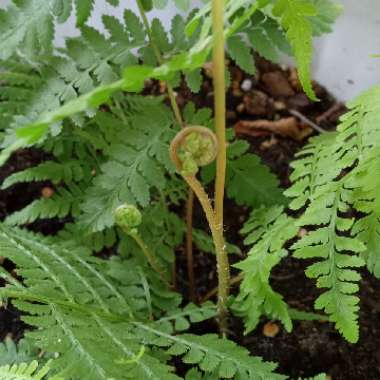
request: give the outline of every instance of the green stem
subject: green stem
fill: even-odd
[[[215,243],[217,260],[218,280],[218,310],[220,327],[223,334],[227,328],[227,306],[226,304],[229,293],[230,270],[227,253],[226,254],[223,232],[224,220],[223,216],[224,212],[224,199],[226,168],[226,106],[225,59],[224,20],[224,0],[212,0],[213,41],[213,68],[214,88],[215,128],[219,146],[216,167],[215,196],[215,226],[216,230],[214,239]]]
[[[186,213],[186,224],[187,228],[186,235],[186,253],[188,270],[190,298],[193,302],[195,298],[194,281],[193,254],[193,238],[192,234],[193,226],[193,215],[194,193],[190,187],[188,194]],[[164,60],[153,35],[150,24],[143,6],[142,5],[141,0],[137,0],[138,9],[148,36],[150,44],[155,54],[157,60],[159,64],[163,64]],[[171,106],[176,119],[181,128],[184,128],[186,125],[184,121],[179,107],[176,98],[173,87],[167,82],[167,91]],[[174,261],[173,270],[173,280],[174,288],[176,285],[176,264]]]
[[[129,231],[125,232],[132,238],[133,238],[143,253],[147,260],[150,265],[154,270],[160,277],[163,282],[169,287],[170,287],[170,285],[166,278],[164,273],[156,261],[154,256],[150,251],[150,250],[146,245],[138,233],[134,231],[133,232]]]
[[[193,216],[194,196],[194,192],[190,187],[187,200],[186,209],[186,223],[187,227],[186,232],[186,243],[187,263],[187,267],[189,286],[189,297],[191,301],[195,302],[195,280],[194,276],[193,253],[193,238],[192,240],[193,232]]]
[[[161,66],[164,62],[163,57],[155,41],[154,35],[153,35],[150,24],[143,6],[141,0],[137,0],[138,9],[148,36],[150,44],[151,45],[157,60]],[[167,82],[167,90],[171,105],[172,108],[177,121],[181,127],[185,126],[179,107],[177,103],[174,91],[172,86]]]

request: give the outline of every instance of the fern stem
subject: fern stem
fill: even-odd
[[[218,320],[221,333],[225,335],[227,331],[227,308],[226,304],[228,295],[229,283],[229,271],[228,258],[227,261],[227,266],[221,267],[225,264],[223,258],[221,261],[221,253],[226,254],[224,237],[216,221],[216,216],[210,200],[201,183],[193,176],[191,177],[184,177],[185,180],[194,192],[198,199],[205,213],[212,235],[217,256],[218,284]]]
[[[208,292],[202,299],[202,304],[216,295],[218,294],[218,287],[216,287]],[[235,285],[239,283],[243,280],[245,274],[241,273],[240,274],[230,279],[230,286]]]
[[[227,254],[225,248],[223,232],[224,216],[224,199],[226,168],[226,106],[225,59],[224,17],[224,0],[212,0],[212,7],[213,35],[213,72],[214,86],[215,128],[219,146],[216,167],[215,194],[215,225],[216,231],[215,241],[217,261],[218,279],[218,308],[220,328],[223,334],[226,330],[227,305],[226,304],[229,292],[230,269]]]
[[[186,209],[186,223],[187,227],[186,232],[186,243],[187,263],[187,267],[189,286],[189,297],[191,301],[195,302],[195,280],[194,276],[193,253],[193,241],[192,237],[193,233],[193,216],[194,196],[194,192],[190,187],[187,200]]]
[[[154,256],[143,240],[137,232],[126,231],[130,237],[134,239],[134,240],[141,250],[152,268],[160,277],[163,282],[169,287],[170,287],[170,285],[165,276],[165,275],[160,267],[156,261]]]
[[[186,224],[187,228],[186,233],[186,249],[187,265],[189,281],[189,290],[190,298],[193,302],[195,298],[194,291],[194,279],[193,256],[193,238],[192,234],[193,226],[193,213],[194,193],[190,187],[188,194],[186,212]],[[149,40],[159,64],[163,64],[164,60],[153,35],[150,24],[143,6],[142,5],[141,0],[136,0],[140,14],[148,36]],[[171,106],[176,119],[181,128],[184,128],[186,125],[184,121],[179,107],[176,98],[173,87],[167,81],[167,91]],[[176,265],[174,261],[173,268],[173,284],[176,285]]]
[[[158,46],[155,41],[155,38],[152,32],[150,24],[143,6],[140,0],[136,0],[138,6],[139,12],[143,22],[145,28],[148,35],[149,41],[158,62],[161,66],[164,62],[164,59]],[[175,94],[172,86],[167,82],[167,90],[171,105],[172,108],[177,121],[181,127],[185,126],[182,116],[181,112],[177,103]]]

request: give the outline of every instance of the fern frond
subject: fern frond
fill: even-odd
[[[256,71],[256,69],[250,47],[247,44],[240,36],[236,35],[229,38],[227,42],[228,52],[231,57],[236,63],[236,64],[246,72],[253,75]]]
[[[280,18],[283,27],[286,31],[286,35],[294,53],[298,68],[300,81],[307,95],[313,100],[318,100],[311,85],[311,69],[310,69],[312,58],[312,42],[313,32],[311,22],[309,18],[317,16],[318,14],[317,10],[312,1],[306,0],[278,0],[276,3],[273,11],[274,15]]]
[[[62,163],[51,161],[44,162],[35,167],[29,168],[19,172],[17,172],[7,177],[2,184],[2,189],[6,189],[16,184],[37,181],[44,181],[49,180],[54,184],[58,184],[61,182],[69,183],[82,181],[84,175],[81,162],[77,160],[73,160]]]
[[[47,376],[50,371],[50,363],[48,363],[43,367],[39,369],[37,361],[33,361],[29,363],[24,363],[9,365],[7,365],[0,367],[0,380],[64,380],[58,376]]]
[[[27,340],[23,339],[16,344],[11,338],[5,338],[4,342],[0,343],[0,366],[18,364],[29,362],[33,359],[37,357],[38,352],[35,352]]]
[[[240,205],[246,205],[251,207],[270,206],[277,204],[285,203],[285,199],[279,187],[279,181],[266,165],[262,164],[259,157],[253,154],[247,152],[249,148],[249,144],[245,141],[241,140],[230,141],[228,146],[227,157],[226,191],[228,196],[233,199]],[[215,177],[215,165],[211,165],[202,170],[202,177],[207,184]]]
[[[174,356],[183,356],[182,361],[187,364],[196,365],[204,372],[213,374],[217,378],[233,378],[269,380],[285,379],[286,377],[273,372],[276,368],[275,364],[263,362],[260,358],[250,356],[247,350],[228,340],[219,338],[217,335],[209,334],[201,336],[186,334],[175,336],[171,335],[161,328],[136,323],[139,333],[146,337],[159,347],[166,348],[169,355]]]
[[[285,53],[291,56],[291,48],[287,41],[283,30],[277,21],[268,15],[261,12],[256,12],[251,20],[251,24],[244,30],[253,48],[263,57],[274,62],[279,62],[280,53]]]
[[[44,54],[50,53],[52,49],[52,42],[54,35],[54,24],[52,10],[53,0],[27,0],[25,1],[15,1],[4,10],[0,9],[0,35],[2,36],[0,44],[0,59],[5,60],[12,56],[20,48],[29,55]]]
[[[91,14],[94,7],[94,0],[75,0],[76,18],[77,26],[82,26],[89,18]]]
[[[273,173],[271,173],[267,166],[261,163],[260,158],[254,154],[246,153],[245,154],[228,160],[226,184],[228,196],[233,199],[239,204],[254,207],[258,207],[261,205],[271,206],[270,205],[283,203],[284,199],[281,191],[279,187],[279,182]]]
[[[356,269],[364,264],[363,257],[371,271],[377,273],[379,256],[377,246],[379,223],[378,205],[380,200],[377,193],[378,177],[373,174],[379,171],[378,160],[380,137],[380,123],[379,110],[380,88],[377,86],[364,93],[349,105],[350,111],[343,117],[337,133],[325,135],[315,139],[299,154],[300,159],[293,164],[294,170],[291,178],[296,183],[285,193],[295,198],[290,204],[292,208],[297,209],[308,205],[304,214],[300,219],[299,224],[306,227],[313,226],[313,230],[293,246],[296,257],[308,259],[319,257],[320,261],[310,266],[306,273],[309,277],[317,278],[317,287],[329,289],[316,300],[316,307],[325,310],[341,332],[350,341],[357,341],[359,335],[357,320],[359,307],[357,293],[360,276]],[[363,218],[357,214],[351,219],[344,214],[352,208],[364,214]]]
[[[83,191],[78,187],[73,185],[68,189],[60,187],[51,198],[44,198],[36,200],[23,209],[8,216],[5,222],[10,225],[23,225],[32,223],[38,219],[43,219],[62,218],[69,215],[76,216],[79,214],[79,208],[83,195]]]
[[[89,191],[82,208],[86,215],[84,222],[93,231],[100,231],[107,227],[113,226],[113,212],[122,203],[134,204],[145,207],[151,202],[151,188],[163,190],[166,183],[165,170],[174,171],[169,158],[169,146],[173,133],[170,128],[172,123],[171,114],[164,105],[153,106],[146,108],[144,114],[131,115],[128,121],[128,127],[123,130],[123,135],[118,137],[119,142],[111,146],[109,152],[110,160],[101,166],[101,174],[95,178],[94,185]]]
[[[207,304],[202,309],[191,304],[182,310],[175,308],[155,321],[150,320],[147,311],[137,300],[146,304],[134,288],[126,285],[136,273],[136,265],[131,265],[129,271],[115,260],[108,262],[91,256],[86,249],[53,239],[48,239],[20,230],[1,226],[0,237],[1,253],[16,264],[20,275],[25,281],[25,286],[18,283],[8,285],[0,290],[2,296],[11,298],[14,304],[25,313],[23,321],[38,328],[27,333],[28,337],[35,339],[39,347],[46,351],[59,353],[58,358],[52,362],[52,370],[58,371],[65,379],[104,380],[111,378],[152,380],[179,379],[173,372],[173,368],[166,363],[171,356],[182,356],[185,363],[198,364],[202,371],[216,373],[218,378],[235,377],[258,379],[284,379],[273,372],[275,365],[263,362],[258,358],[250,357],[247,350],[214,335],[198,336],[188,334],[176,335],[176,331],[186,330],[190,321],[195,322],[203,320],[215,315],[215,305]],[[165,354],[156,351],[165,349]]]
[[[311,20],[314,35],[319,36],[323,34],[332,32],[332,26],[333,24],[342,12],[343,7],[338,3],[333,2],[335,1],[329,0],[313,0],[314,6],[316,7],[318,15],[316,17],[312,17]]]
[[[245,245],[253,245],[248,254],[248,258],[234,266],[242,271],[243,275],[243,279],[240,287],[240,291],[235,301],[234,310],[236,314],[244,318],[245,324],[245,332],[247,333],[255,329],[259,322],[262,315],[265,315],[272,319],[280,319],[288,332],[292,329],[292,324],[287,304],[283,300],[282,296],[273,290],[270,284],[270,274],[272,269],[287,255],[287,251],[283,247],[286,242],[295,237],[298,231],[295,220],[285,215],[282,207],[275,207],[267,210],[263,208],[259,210],[255,210],[241,231],[246,237],[244,241]]]
[[[369,168],[369,172],[363,178],[364,185],[361,192],[354,197],[358,200],[354,203],[354,207],[361,212],[365,213],[367,215],[356,221],[351,232],[361,241],[366,245],[366,249],[361,253],[366,263],[368,270],[376,277],[380,280],[380,251],[379,247],[380,231],[380,198],[378,195],[378,191],[380,184],[377,180],[379,177],[379,166],[376,158],[375,165]]]
[[[86,230],[85,232],[78,223],[74,223],[70,224],[66,223],[64,227],[59,233],[59,237],[63,240],[68,240],[73,239],[78,242],[79,245],[84,246],[94,252],[100,252],[106,249],[109,249],[113,247],[117,241],[117,234],[114,228],[110,228],[103,231],[90,234],[86,234]]]
[[[347,200],[351,195],[351,190],[345,189],[343,183],[338,181],[325,186],[320,190],[321,194],[315,198],[299,221],[299,225],[304,226],[324,225],[310,232],[291,247],[295,250],[294,257],[305,259],[316,258],[321,259],[307,268],[306,276],[317,279],[317,287],[328,289],[315,301],[315,308],[324,309],[339,330],[348,341],[355,342],[359,339],[359,328],[357,323],[359,306],[359,299],[355,294],[359,288],[357,284],[361,277],[356,269],[364,265],[364,261],[358,254],[365,250],[364,243],[352,236],[348,237],[340,235],[348,230],[352,225],[353,220],[340,216],[339,212],[346,212],[348,208]],[[354,253],[348,255],[347,250]]]

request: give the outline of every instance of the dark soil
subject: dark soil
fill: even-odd
[[[244,336],[241,322],[235,318],[231,320],[232,338],[249,349],[254,354],[279,363],[278,371],[295,379],[325,372],[334,380],[349,380],[380,379],[380,300],[380,283],[363,270],[363,279],[360,292],[361,304],[360,318],[361,336],[359,343],[355,345],[347,343],[328,322],[294,322],[294,330],[289,335],[280,325],[280,332],[273,339],[263,335],[263,327],[268,321],[264,320],[254,333]],[[302,93],[294,71],[283,69],[260,60],[257,76],[249,78],[231,64],[232,88],[228,93],[228,116],[229,126],[238,132],[238,123],[242,120],[254,121],[262,119],[276,121],[292,116],[289,110],[296,110],[326,130],[333,130],[345,107],[336,102],[323,88],[315,84],[315,90],[321,100],[318,104],[309,102]],[[262,160],[277,174],[283,187],[289,186],[290,162],[296,153],[307,141],[306,135],[317,133],[313,129],[297,120],[297,127],[302,135],[306,132],[305,137],[253,129],[240,135],[251,143],[251,150],[261,156]],[[313,282],[304,277],[305,263],[287,257],[276,268],[271,277],[273,287],[281,293],[292,307],[307,311],[313,311],[313,303],[318,294]],[[46,182],[24,185],[17,185],[6,191],[0,191],[0,220],[12,212],[23,207],[41,195],[44,188],[52,186]],[[196,289],[200,299],[216,285],[215,260],[211,255],[195,251]],[[45,157],[41,152],[34,150],[24,150],[16,153],[0,171],[0,183],[10,174],[41,162]],[[226,204],[226,234],[228,241],[241,246],[241,239],[238,232],[249,210],[235,205],[227,199]],[[0,340],[9,334],[16,340],[22,336],[25,327],[20,321],[18,311],[10,306],[0,308]],[[199,107],[212,106],[213,97],[211,81],[205,69],[205,79],[200,94],[193,96],[184,84],[177,97],[182,106],[191,100]],[[187,285],[187,270],[183,250],[179,250],[177,268],[178,287],[185,290]],[[51,220],[35,223],[30,227],[45,234],[55,233],[65,221]],[[201,229],[205,227],[203,215],[198,205],[196,205],[194,224]],[[217,331],[213,321],[196,327],[197,332],[201,333]],[[164,93],[165,89],[162,83],[151,83],[150,93]],[[247,77],[252,83],[252,90],[245,91],[240,88]],[[12,264],[6,260],[0,263],[12,271]]]

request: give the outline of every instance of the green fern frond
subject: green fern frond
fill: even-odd
[[[83,191],[78,187],[73,185],[68,189],[60,187],[51,198],[44,198],[36,200],[21,210],[12,214],[6,218],[5,223],[9,225],[23,225],[32,223],[38,219],[42,219],[63,218],[69,215],[76,217],[79,213],[79,208],[83,195]]]
[[[187,364],[196,365],[203,371],[214,375],[216,379],[221,378],[232,378],[270,380],[285,379],[286,377],[273,372],[276,367],[273,363],[268,363],[264,362],[259,358],[250,356],[247,350],[226,339],[221,339],[216,335],[210,334],[199,336],[188,334],[173,336],[163,329],[155,326],[149,326],[136,323],[139,333],[146,337],[159,347],[166,348],[169,355],[174,356],[182,356],[182,361]]]
[[[270,206],[277,204],[285,203],[285,199],[279,186],[279,181],[266,165],[262,164],[259,157],[253,154],[247,152],[249,148],[249,143],[242,140],[236,140],[230,142],[228,146],[227,157],[226,191],[228,196],[233,199],[240,205],[246,205],[251,207]],[[204,181],[208,183],[215,177],[215,165],[211,165],[202,170],[202,176]]]
[[[227,46],[228,52],[231,57],[241,69],[250,74],[255,74],[256,68],[254,62],[252,53],[250,48],[244,40],[240,36],[236,35],[229,38],[227,42]]]
[[[51,161],[44,162],[35,167],[29,168],[19,172],[17,172],[7,177],[2,184],[2,189],[7,189],[15,184],[24,183],[35,181],[44,181],[49,180],[54,184],[58,184],[62,182],[69,183],[82,181],[84,175],[81,162],[77,160],[74,160],[62,163]]]
[[[234,312],[245,320],[245,332],[247,333],[255,329],[259,322],[262,315],[265,315],[272,319],[279,319],[284,325],[287,331],[292,330],[292,324],[287,304],[283,300],[282,296],[273,290],[270,284],[270,274],[272,269],[287,255],[287,251],[283,247],[286,242],[295,237],[298,231],[295,220],[285,215],[282,207],[275,207],[271,209],[265,209],[255,210],[241,231],[246,237],[244,241],[245,245],[253,245],[248,254],[248,258],[234,266],[242,271],[243,275],[243,279],[240,287],[240,291],[235,301],[234,307]]]
[[[323,34],[332,32],[332,26],[333,24],[342,12],[343,6],[331,0],[313,0],[314,6],[316,7],[318,15],[316,17],[312,17],[311,20],[314,35],[319,36]]]
[[[298,68],[300,81],[307,95],[313,100],[318,100],[311,85],[311,69],[310,69],[312,58],[312,42],[313,32],[310,17],[314,17],[318,15],[317,10],[312,1],[304,0],[278,0],[276,3],[273,11],[274,15],[280,18],[283,27],[286,31],[286,35],[294,53]]]
[[[82,208],[86,215],[84,222],[94,231],[100,231],[113,225],[113,212],[119,205],[125,203],[138,205],[145,207],[151,202],[151,188],[163,190],[166,184],[165,169],[173,172],[173,168],[169,158],[169,146],[173,133],[170,128],[172,123],[171,114],[164,105],[147,107],[144,114],[131,115],[128,119],[128,126],[122,131],[123,135],[119,136],[119,143],[111,145],[109,152],[110,160],[101,166],[101,174],[95,178],[94,185],[89,191]]]
[[[291,48],[287,41],[283,30],[277,21],[268,15],[261,12],[256,12],[251,19],[251,24],[244,30],[253,48],[263,57],[274,62],[279,62],[281,53],[285,53],[291,56]]]
[[[379,256],[376,242],[379,228],[379,214],[378,210],[379,198],[377,193],[378,179],[373,174],[379,171],[377,161],[380,139],[380,123],[379,110],[380,88],[377,86],[364,93],[349,105],[350,111],[343,117],[337,133],[329,134],[314,139],[299,155],[300,159],[293,164],[294,170],[291,178],[294,182],[293,186],[285,193],[294,198],[290,205],[293,209],[299,209],[307,205],[307,209],[299,221],[299,226],[313,226],[313,230],[293,246],[296,257],[308,259],[317,257],[320,261],[310,266],[306,273],[309,277],[317,278],[317,287],[329,289],[316,300],[316,307],[325,310],[337,327],[349,341],[357,341],[359,336],[357,320],[359,299],[355,294],[358,290],[359,273],[355,269],[364,265],[364,257],[370,270],[377,273]],[[350,219],[344,214],[352,208],[356,209],[365,216],[356,215]]]
[[[327,133],[317,137],[311,138],[308,145],[300,152],[296,156],[298,159],[290,164],[293,169],[290,178],[293,184],[292,187],[286,190],[284,194],[293,199],[288,206],[294,210],[298,210],[305,206],[310,201],[314,200],[319,187],[327,184],[337,178],[342,169],[339,158],[336,154],[335,143],[336,134],[332,133]],[[332,159],[337,165],[327,165]]]
[[[279,182],[273,173],[271,173],[267,166],[261,163],[259,157],[253,154],[247,153],[237,157],[231,158],[231,155],[234,148],[234,142],[230,148],[230,158],[228,161],[226,182],[227,190],[227,195],[241,205],[245,205],[253,207],[258,207],[261,205],[271,206],[269,205],[284,203],[284,198],[279,187]],[[239,144],[238,140],[235,144]]]
[[[33,359],[37,357],[38,351],[33,348],[28,340],[23,339],[16,344],[11,338],[5,338],[4,342],[0,343],[0,366],[18,364],[29,362]]]
[[[338,181],[330,184],[321,189],[321,194],[315,198],[299,221],[299,226],[307,226],[324,225],[310,232],[292,246],[295,250],[294,257],[305,259],[317,258],[320,260],[308,267],[306,273],[308,277],[317,279],[317,287],[328,289],[315,301],[315,308],[324,309],[339,330],[348,341],[355,342],[359,339],[359,328],[357,323],[359,306],[359,299],[355,294],[359,288],[357,284],[361,277],[356,269],[364,265],[364,261],[358,254],[366,249],[361,241],[354,237],[340,236],[352,227],[353,220],[340,216],[339,212],[346,212],[348,208],[346,200],[351,196],[350,190],[344,188],[343,183]],[[347,250],[354,253],[348,255]]]
[[[362,252],[362,256],[366,263],[368,270],[376,277],[380,279],[380,251],[378,242],[380,237],[380,198],[378,194],[378,190],[380,185],[379,179],[379,175],[378,151],[373,158],[367,165],[363,165],[359,171],[360,175],[357,180],[356,189],[354,206],[356,210],[365,214],[365,216],[355,221],[352,231],[353,234],[366,245],[366,249]]]
[[[51,10],[54,0],[27,0],[25,1],[15,1],[5,9],[0,9],[0,35],[2,36],[0,46],[0,59],[5,60],[9,58],[20,48],[29,55],[44,54],[50,53],[52,49],[52,42],[54,35],[54,17]]]
[[[94,7],[94,0],[75,0],[74,3],[75,3],[76,17],[77,26],[82,26],[89,18],[91,14]]]
[[[56,376],[47,376],[50,371],[50,363],[48,363],[43,367],[39,369],[38,363],[37,361],[33,361],[29,363],[24,363],[9,365],[7,365],[0,367],[0,380],[63,380],[63,378]]]
[[[24,278],[25,287],[19,283],[9,284],[0,290],[1,295],[12,299],[13,304],[25,313],[23,320],[36,329],[27,333],[28,337],[36,340],[38,346],[46,352],[58,352],[57,359],[53,361],[51,367],[67,380],[80,378],[84,380],[105,380],[111,378],[123,379],[174,380],[180,379],[173,372],[173,368],[166,363],[171,356],[182,356],[185,363],[197,365],[206,373],[216,372],[218,378],[235,377],[258,379],[284,379],[273,372],[275,365],[263,362],[258,358],[250,357],[247,350],[214,335],[198,336],[188,334],[178,335],[174,332],[187,329],[189,322],[201,321],[215,315],[215,306],[207,303],[202,309],[190,304],[182,310],[175,308],[155,321],[149,320],[148,309],[142,308],[143,294],[138,294],[136,287],[126,286],[133,276],[137,276],[136,265],[131,265],[130,269],[114,260],[108,262],[91,256],[86,249],[53,239],[49,239],[16,229],[10,229],[2,225],[0,235],[0,246],[2,254],[17,265],[19,275]],[[167,354],[158,353],[157,350],[165,350]]]
[[[79,245],[84,246],[88,248],[94,252],[100,252],[106,249],[110,249],[116,244],[117,240],[117,234],[114,228],[110,228],[103,231],[90,234],[86,234],[86,230],[85,232],[78,223],[73,223],[71,224],[65,224],[64,228],[59,233],[59,237],[63,240],[68,240],[73,239],[78,242]]]

